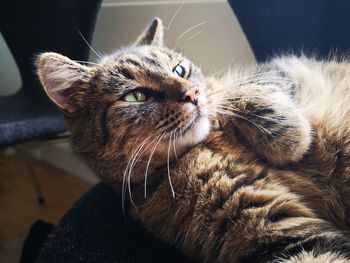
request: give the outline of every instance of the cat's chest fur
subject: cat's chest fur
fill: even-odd
[[[131,214],[145,225],[153,232],[159,233],[160,237],[173,242],[179,231],[195,230],[192,219],[198,217],[197,223],[201,226],[215,222],[215,216],[229,215],[239,203],[245,205],[245,192],[254,192],[254,184],[266,184],[266,188],[273,189],[277,186],[273,184],[268,185],[264,180],[268,173],[264,164],[258,161],[257,155],[242,144],[238,143],[238,139],[227,132],[235,132],[231,129],[224,132],[223,127],[216,126],[206,140],[192,149],[180,158],[172,162],[168,170],[167,166],[157,171],[147,185],[147,195],[144,199],[144,188],[139,191],[139,196],[137,189],[133,192],[134,201],[137,206],[131,206]],[[259,195],[254,206],[259,205]],[[232,144],[236,140],[236,145]]]
[[[178,160],[174,160],[169,168],[165,167],[156,172],[156,180],[150,182],[147,193],[147,197],[136,198],[136,206],[131,206],[131,213],[133,217],[139,220],[153,233],[158,233],[159,237],[170,242],[188,243],[189,249],[188,253],[192,254],[197,248],[189,246],[199,242],[204,237],[189,236],[189,233],[205,232],[209,235],[226,231],[225,227],[227,220],[248,221],[253,222],[265,229],[275,217],[286,216],[297,216],[313,218],[319,216],[332,221],[340,225],[343,224],[337,211],[341,211],[340,207],[335,207],[334,198],[330,195],[324,196],[325,188],[309,179],[313,174],[294,172],[288,169],[282,169],[269,165],[241,141],[240,135],[225,122],[217,122],[206,140],[192,149]],[[181,237],[189,240],[176,240]]]

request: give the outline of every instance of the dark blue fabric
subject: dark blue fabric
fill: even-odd
[[[0,97],[0,146],[4,146],[23,142],[27,140],[38,139],[48,139],[56,137],[60,133],[66,130],[63,117],[61,113],[57,109],[46,97],[46,95],[37,93],[29,94],[22,90],[13,96]]]
[[[245,34],[258,61],[264,61],[274,55],[289,52],[310,54],[319,57],[326,57],[331,52],[337,51],[338,54],[347,54],[350,47],[350,1],[345,0],[265,0],[230,0],[229,2],[240,23]]]

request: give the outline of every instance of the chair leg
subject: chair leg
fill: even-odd
[[[27,164],[31,174],[32,180],[35,190],[37,194],[37,200],[39,204],[43,204],[45,203],[45,199],[38,179],[34,167],[32,160],[26,160]]]
[[[25,161],[27,165],[28,169],[31,174],[33,185],[37,195],[37,200],[39,204],[44,204],[45,202],[45,198],[43,194],[42,189],[39,182],[33,163],[34,159],[28,152],[29,151],[25,150],[21,147],[16,147],[14,148],[18,151]]]

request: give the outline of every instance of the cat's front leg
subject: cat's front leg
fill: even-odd
[[[219,105],[217,112],[224,115],[238,130],[241,136],[250,147],[269,161],[277,165],[281,165],[300,160],[310,147],[312,135],[310,125],[300,110],[290,97],[277,86],[273,84],[265,85],[253,82],[248,84],[243,85],[234,88],[229,98]]]
[[[274,86],[262,86],[258,84],[250,84],[247,88],[243,87],[237,90],[237,95],[233,97],[230,107],[235,115],[232,119],[234,125],[238,128],[242,135],[254,149],[268,160],[278,165],[299,161],[309,148],[311,141],[311,129],[308,122],[300,110],[287,95]]]

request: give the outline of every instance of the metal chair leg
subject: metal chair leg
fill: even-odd
[[[35,171],[34,164],[33,165],[34,158],[29,154],[27,150],[25,150],[21,147],[15,147],[15,148],[20,154],[26,162],[29,171],[30,171],[34,188],[36,192],[37,196],[37,200],[39,204],[44,204],[46,201],[42,191],[42,189],[41,187]]]
[[[44,198],[42,190],[36,173],[34,167],[32,160],[28,160],[28,158],[26,161],[28,168],[29,169],[31,174],[32,180],[35,190],[37,194],[37,200],[39,204],[44,204],[45,202],[45,198]]]

